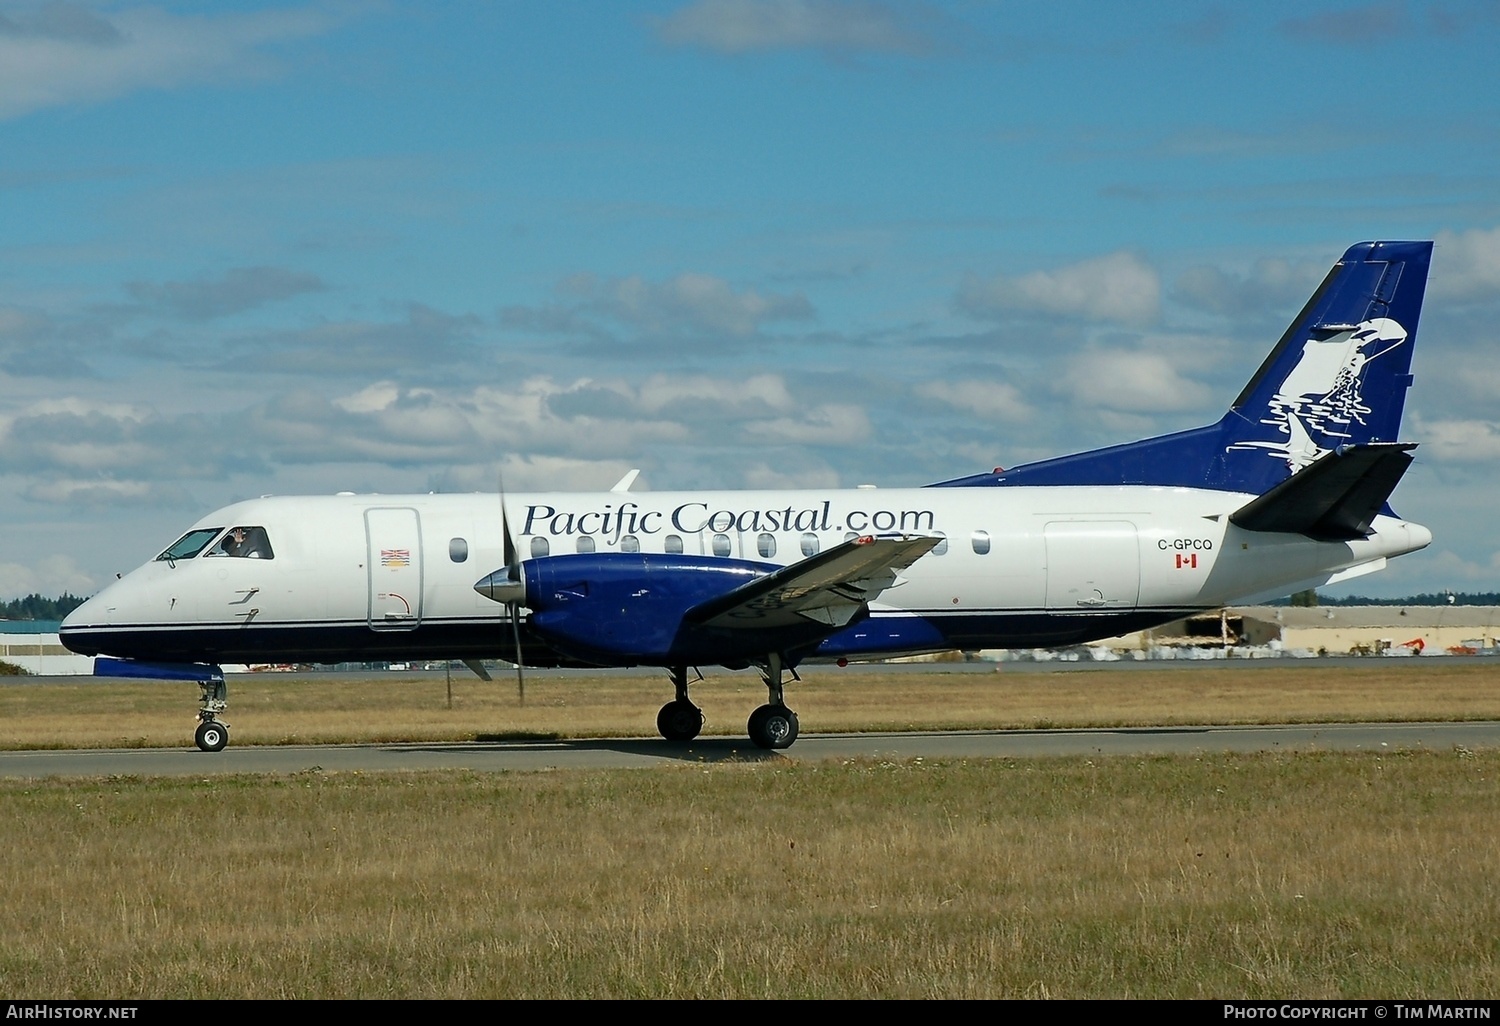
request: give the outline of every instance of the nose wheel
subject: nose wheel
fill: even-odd
[[[229,736],[227,725],[217,718],[227,707],[227,686],[221,673],[215,672],[207,679],[199,681],[201,697],[198,715],[200,722],[195,734],[195,743],[203,752],[219,752],[228,744]]]

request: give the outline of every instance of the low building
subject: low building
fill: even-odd
[[[1173,622],[1160,627],[1096,643],[1118,651],[1147,651],[1160,647],[1239,648],[1268,648],[1322,655],[1363,655],[1393,652],[1464,655],[1497,654],[1496,640],[1500,635],[1500,606],[1321,606],[1317,607],[1263,606],[1234,607]]]
[[[29,673],[39,675],[85,675],[93,673],[93,658],[74,653],[61,644],[56,622],[0,620],[0,660],[19,667]]]

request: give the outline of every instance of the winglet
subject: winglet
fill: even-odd
[[[1233,513],[1229,521],[1248,531],[1300,533],[1318,540],[1335,541],[1368,537],[1372,524],[1413,459],[1410,453],[1417,446],[1409,443],[1374,443],[1336,448]]]

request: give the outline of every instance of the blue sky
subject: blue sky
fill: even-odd
[[[1481,2],[1170,4],[709,0],[638,3],[0,3],[0,596],[92,590],[154,554],[203,511],[263,493],[494,489],[606,488],[633,466],[648,488],[913,485],[1216,420],[1335,258],[1363,238],[1437,239],[1404,434],[1423,445],[1393,504],[1436,532],[1435,545],[1345,589],[1371,594],[1500,589],[1496,456],[1500,454],[1500,74],[1500,6]]]

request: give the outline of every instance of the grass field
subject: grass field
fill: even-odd
[[[1492,998],[1500,991],[1500,751],[1444,751],[962,761],[734,762],[606,772],[335,774],[0,781],[0,993],[8,997],[660,997],[695,998],[945,997]],[[1317,720],[1500,718],[1500,684],[1487,661],[1377,659],[1357,664],[980,673],[816,671],[788,693],[808,729]],[[511,682],[457,681],[450,711],[443,679],[254,678],[231,685],[235,743],[368,737],[459,738],[511,733],[650,734],[667,685],[654,677],[533,678],[522,710]],[[189,744],[197,689],[182,685],[33,682],[0,687],[0,742],[8,746]],[[764,692],[754,675],[724,675],[694,688],[714,732],[737,734]]]
[[[905,997],[1493,997],[1500,989],[1500,902],[1492,875],[1500,859],[1500,756],[1493,752],[940,762],[731,765],[594,773],[347,775],[166,780],[0,781],[0,865],[0,992],[13,997]]]
[[[1274,665],[1215,663],[1122,669],[1096,666],[1032,673],[1008,666],[989,672],[898,671],[821,667],[804,670],[805,680],[788,686],[787,701],[799,713],[804,731],[884,730],[1213,723],[1500,719],[1500,663],[1473,659],[1372,659],[1352,665],[1287,659]],[[443,676],[386,673],[354,679],[340,675],[246,675],[230,679],[229,722],[235,745],[348,741],[459,740],[501,736],[655,736],[655,712],[673,693],[664,675],[534,675],[527,683],[527,705],[518,707],[514,679],[482,680],[456,673],[450,710]],[[33,679],[30,683],[0,686],[0,748],[179,746],[190,745],[199,694],[192,684]],[[693,699],[705,710],[707,734],[743,735],[748,715],[767,695],[756,674],[720,672],[692,688]]]

